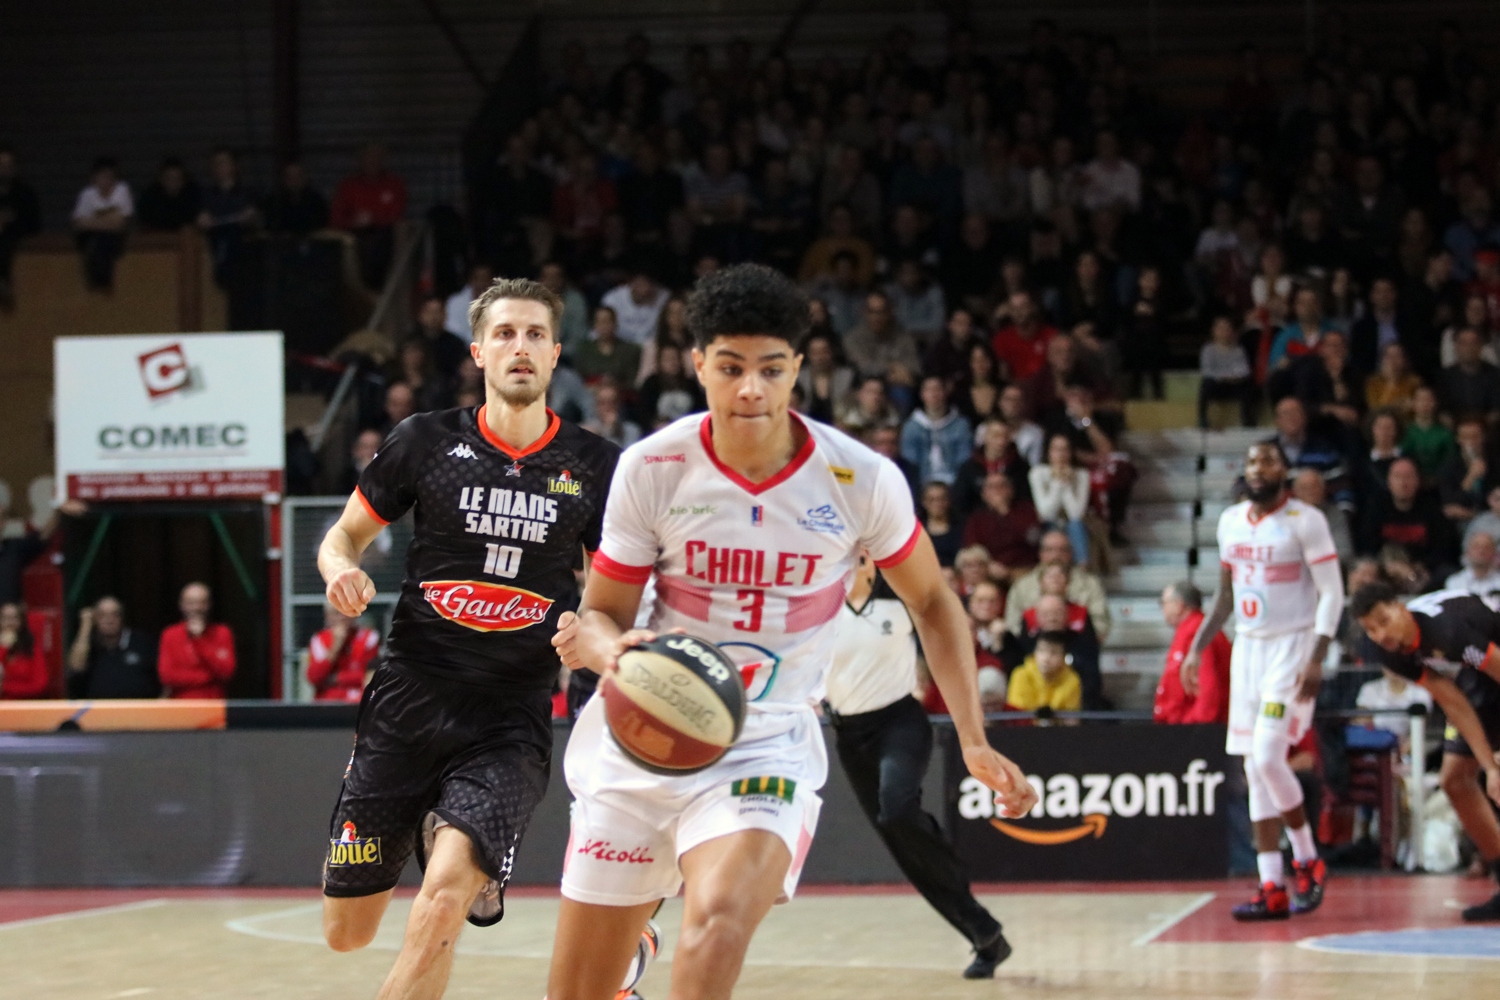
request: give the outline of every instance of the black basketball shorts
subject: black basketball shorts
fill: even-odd
[[[1486,703],[1475,708],[1476,714],[1488,740],[1493,748],[1500,749],[1500,705]],[[1445,726],[1443,748],[1445,753],[1472,758],[1475,755],[1455,726],[1450,722]]]
[[[516,849],[549,783],[552,742],[550,695],[503,696],[433,678],[396,664],[387,664],[378,669],[365,692],[359,712],[354,747],[331,822],[329,846],[324,865],[324,894],[335,897],[361,897],[393,889],[414,850],[423,869],[435,829],[448,824],[467,834],[474,848],[476,863],[491,879],[472,908],[469,921],[484,927],[503,917],[503,893],[512,871]]]

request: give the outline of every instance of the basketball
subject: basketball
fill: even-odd
[[[673,633],[628,649],[619,658],[617,671],[602,685],[607,723],[617,743],[643,768],[659,774],[687,774],[705,769],[720,759],[740,735],[745,715],[745,691],[741,677],[732,662],[712,643],[686,635]]]

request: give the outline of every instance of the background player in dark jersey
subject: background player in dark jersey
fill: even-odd
[[[361,614],[376,591],[358,558],[385,525],[415,507],[415,529],[383,664],[371,680],[361,707],[355,746],[332,821],[324,879],[324,931],[329,945],[340,952],[364,947],[374,936],[401,872],[414,849],[425,863],[422,889],[414,901],[402,950],[380,997],[441,996],[464,917],[481,926],[498,921],[518,842],[547,786],[551,748],[550,693],[560,666],[550,641],[560,618],[578,606],[573,568],[581,550],[597,549],[607,488],[620,452],[614,445],[561,420],[545,406],[545,393],[561,348],[556,337],[563,303],[542,285],[526,280],[500,280],[476,299],[470,311],[474,358],[485,374],[485,406],[415,415],[397,425],[363,474],[342,515],[322,543],[318,559],[330,603],[347,615]]]
[[[1483,770],[1488,797],[1500,805],[1500,767],[1493,748],[1500,740],[1500,619],[1481,599],[1465,592],[1447,591],[1425,595],[1404,604],[1394,589],[1384,583],[1371,583],[1354,592],[1350,610],[1367,634],[1363,657],[1428,689],[1448,720],[1439,782],[1495,879],[1500,882],[1500,823],[1476,780]],[[1462,911],[1465,921],[1500,920],[1499,892],[1487,902]]]

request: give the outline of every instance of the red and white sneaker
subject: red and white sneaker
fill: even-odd
[[[1231,913],[1235,920],[1245,922],[1288,919],[1291,913],[1289,895],[1284,887],[1268,882],[1262,885],[1255,895],[1248,901],[1233,907]]]
[[[1290,907],[1292,914],[1301,914],[1310,912],[1318,908],[1322,903],[1327,879],[1327,869],[1323,859],[1317,858],[1309,862],[1305,863],[1292,862],[1292,884],[1290,890],[1291,901]]]

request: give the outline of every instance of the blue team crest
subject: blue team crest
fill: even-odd
[[[721,642],[716,645],[739,669],[746,691],[746,701],[756,701],[762,699],[769,691],[775,681],[782,658],[773,652],[753,643],[743,642]]]
[[[806,530],[823,533],[836,534],[842,533],[846,529],[832,504],[825,504],[818,507],[810,509],[806,512],[806,517],[798,519],[798,524]]]

